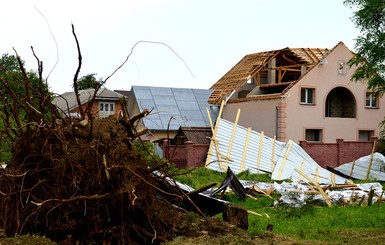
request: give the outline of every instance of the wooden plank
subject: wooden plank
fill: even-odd
[[[355,164],[355,158],[352,163],[351,171],[350,172],[349,176],[352,177],[353,172]]]
[[[212,140],[210,144],[210,147],[208,157],[207,155],[205,166],[207,166],[210,164],[210,160],[212,152],[212,148],[215,147],[219,164],[220,168],[224,171],[224,169],[222,165],[222,161],[221,156],[219,150],[218,144],[216,140]],[[214,139],[216,139],[216,135],[218,130],[218,128],[223,110],[224,104],[224,100],[222,100],[222,101],[218,115],[216,122],[217,127],[214,127],[213,138]],[[211,125],[212,127],[214,126],[212,125]]]
[[[281,180],[281,177],[284,166],[287,159],[287,157],[290,151],[292,145],[292,141],[290,141],[289,145],[286,151],[281,165],[279,171],[277,178],[277,180]]]
[[[373,146],[370,159],[367,171],[366,180],[368,180],[370,175],[370,172],[373,160],[373,156],[375,149],[376,145],[376,141],[374,141],[373,144]]]
[[[233,128],[232,133],[228,147],[228,149],[226,157],[225,168],[227,169],[229,163],[227,162],[229,161],[232,148],[234,140],[234,139],[236,132],[238,122],[240,114],[240,109],[238,109],[235,121],[233,125]]]
[[[323,197],[326,203],[329,207],[333,207],[332,206],[329,196],[326,195],[326,194],[320,185],[316,182],[301,171],[299,169],[295,168],[295,172],[296,171],[306,179],[314,185],[316,186],[316,187]]]
[[[274,160],[275,153],[276,137],[277,136],[274,136],[272,149],[272,153],[271,168],[271,172],[273,172],[275,167],[275,158]]]
[[[247,134],[246,136],[244,149],[243,153],[242,158],[240,169],[240,172],[243,172],[245,159],[246,159],[248,149],[248,145],[251,131],[251,128],[248,128]]]
[[[264,133],[265,132],[261,131],[260,139],[259,148],[258,154],[257,165],[258,173],[260,168],[260,164],[262,149],[263,143]]]

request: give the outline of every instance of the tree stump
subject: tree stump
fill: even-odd
[[[223,220],[232,224],[240,228],[247,230],[248,228],[248,215],[247,210],[239,206],[234,205],[230,204],[227,204],[223,205]]]

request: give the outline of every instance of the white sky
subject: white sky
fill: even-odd
[[[140,43],[134,50],[128,62],[112,77],[107,81],[106,88],[128,90],[135,85],[208,89],[242,58],[247,54],[290,47],[295,48],[333,48],[340,40],[354,52],[355,38],[360,34],[351,21],[352,10],[343,5],[343,0],[214,0],[84,0],[80,1],[72,0],[61,1],[55,0],[14,0],[1,2],[0,21],[1,25],[0,54],[14,54],[13,47],[26,63],[26,69],[37,70],[37,63],[31,52],[31,45],[44,65],[43,75],[48,78],[49,87],[57,94],[72,90],[71,86],[78,63],[76,45],[71,29],[71,23],[74,24],[83,57],[83,63],[79,77],[95,72],[97,78],[106,78],[123,62],[136,42],[143,40],[166,43],[171,48],[158,44]]]

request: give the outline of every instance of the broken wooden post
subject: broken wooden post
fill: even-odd
[[[370,173],[373,160],[373,156],[376,146],[376,142],[374,141],[372,150],[369,163],[366,176],[366,180],[368,180],[370,176]]]
[[[232,224],[240,228],[247,230],[248,228],[248,213],[246,209],[242,207],[238,206],[228,203],[227,203],[223,205],[223,220]]]
[[[374,190],[375,189],[371,188],[368,195],[368,200],[367,204],[368,206],[372,206],[372,203],[374,194]]]

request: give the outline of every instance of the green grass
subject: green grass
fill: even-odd
[[[355,242],[357,238],[354,234],[368,234],[366,236],[371,236],[374,234],[382,234],[385,227],[385,203],[375,203],[371,206],[366,206],[352,205],[347,207],[343,207],[335,204],[331,208],[320,202],[314,203],[311,202],[304,206],[299,208],[293,208],[285,205],[273,206],[273,201],[280,198],[279,194],[272,194],[273,200],[261,194],[255,199],[248,197],[243,201],[239,199],[233,194],[226,194],[223,199],[244,207],[248,210],[256,212],[263,216],[249,214],[249,227],[248,231],[253,235],[260,236],[264,234],[268,224],[273,224],[273,233],[291,237],[295,239],[321,241],[337,243]],[[179,181],[195,188],[197,188],[213,182],[221,183],[225,177],[225,173],[218,173],[205,168],[198,168],[185,175],[181,175],[174,177]],[[261,175],[244,172],[237,175],[238,179],[265,182],[272,182],[267,174]],[[175,170],[180,173],[187,171],[185,170]],[[373,244],[369,242],[366,244]]]

